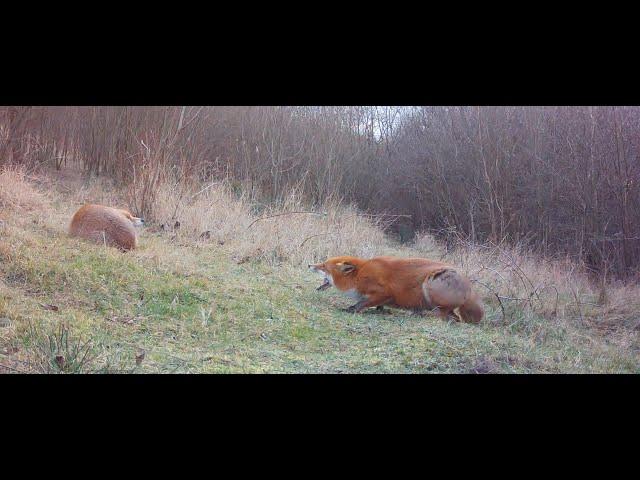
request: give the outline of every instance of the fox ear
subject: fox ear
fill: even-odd
[[[347,262],[337,264],[339,271],[344,274],[350,273],[356,269],[355,265],[352,264]]]

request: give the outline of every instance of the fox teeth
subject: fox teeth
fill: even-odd
[[[316,290],[325,290],[325,289],[330,287],[331,285],[331,284],[327,278],[325,278],[324,281]]]

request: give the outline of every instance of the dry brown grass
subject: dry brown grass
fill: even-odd
[[[319,211],[309,211],[300,199],[293,195],[289,196],[281,206],[265,208],[260,215],[252,214],[252,207],[245,197],[234,195],[223,181],[195,189],[165,185],[161,188],[153,208],[153,220],[157,228],[174,238],[179,242],[189,244],[211,242],[226,246],[240,263],[254,258],[275,263],[286,261],[298,265],[336,254],[349,254],[367,257],[390,247],[390,243],[375,220],[367,219],[350,206],[327,205]]]
[[[5,166],[0,171],[0,220],[5,216],[15,213],[31,212],[38,209],[42,209],[46,204],[46,200],[44,195],[36,190],[32,183],[30,182],[22,168],[13,166]]]
[[[610,331],[622,329],[635,337],[640,328],[640,286],[633,284],[615,284],[609,283],[605,285],[606,296],[602,296],[602,286],[588,276],[584,268],[569,259],[546,259],[519,246],[497,245],[478,245],[459,240],[448,253],[428,233],[417,236],[414,249],[422,253],[430,253],[434,256],[458,267],[469,276],[488,303],[494,307],[495,321],[508,324],[525,323],[535,316],[577,328],[593,328]]]

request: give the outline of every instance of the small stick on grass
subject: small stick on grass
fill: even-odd
[[[328,233],[324,233],[312,235],[304,239],[304,241],[300,244],[299,248],[300,248],[309,240],[315,237],[331,235],[335,235],[337,233],[330,232]]]
[[[295,214],[308,214],[322,216],[326,216],[327,214],[326,212],[322,212],[300,211],[295,211],[291,212],[286,212],[259,218],[250,223],[246,228],[249,229],[251,226],[259,221],[267,219],[286,215]]]
[[[474,280],[474,282],[481,284],[483,286],[491,292],[497,299],[501,308],[503,318],[503,322],[507,321],[506,320],[506,316],[505,309],[501,300],[501,297],[491,288],[482,282],[478,280]],[[505,298],[507,297],[502,297]]]

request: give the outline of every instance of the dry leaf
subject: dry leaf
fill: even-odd
[[[59,309],[59,307],[55,305],[47,304],[40,304],[41,307],[47,310],[56,311],[60,310]]]
[[[61,370],[63,369],[65,364],[65,360],[63,356],[62,355],[58,355],[55,357],[55,361],[58,366]]]
[[[136,365],[140,365],[144,359],[145,357],[146,352],[143,350],[138,354],[136,354],[135,359]]]

